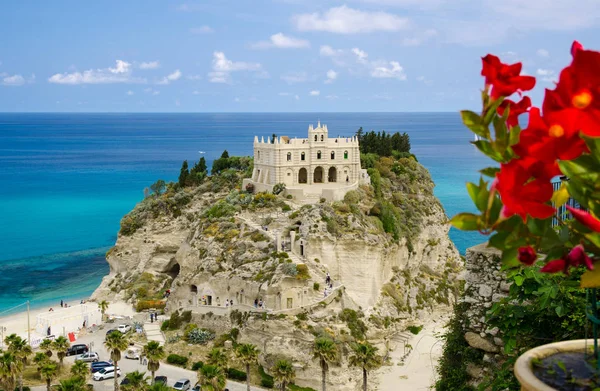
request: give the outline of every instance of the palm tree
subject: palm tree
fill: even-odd
[[[37,366],[37,371],[40,372],[40,370],[44,363],[48,362],[51,360],[50,359],[45,352],[37,352],[34,357],[33,361]]]
[[[382,357],[377,354],[378,349],[368,342],[358,343],[352,345],[354,355],[349,357],[349,365],[362,368],[363,372],[363,391],[367,391],[367,371],[379,368],[382,364]]]
[[[51,381],[58,376],[59,372],[58,367],[56,362],[52,361],[47,361],[41,366],[40,371],[41,376],[46,382],[47,387],[47,391],[50,391],[51,385]],[[9,390],[13,388],[7,388]]]
[[[52,348],[52,341],[49,339],[45,339],[40,343],[39,348],[42,350],[44,350],[47,357],[51,357],[53,355]]]
[[[295,370],[291,362],[287,360],[278,360],[272,369],[273,374],[272,375],[274,379],[279,386],[281,391],[286,391],[286,387],[294,381],[295,377]]]
[[[228,358],[226,354],[222,350],[218,348],[213,348],[207,355],[207,363],[210,365],[216,366],[222,369],[222,370],[226,370],[228,366]]]
[[[329,363],[335,361],[338,356],[338,352],[337,345],[331,339],[325,338],[319,338],[315,340],[313,348],[313,357],[319,360],[322,372],[322,391],[326,391],[326,378],[329,367]]]
[[[78,376],[74,376],[70,378],[65,380],[61,380],[58,387],[58,391],[86,391],[86,387],[84,379]]]
[[[246,366],[247,382],[247,391],[250,391],[250,366],[257,362],[259,351],[255,345],[251,344],[241,344],[237,346],[236,355],[242,362]]]
[[[147,368],[151,372],[152,382],[153,384],[154,380],[156,371],[160,368],[160,360],[164,359],[166,355],[164,349],[158,342],[154,341],[149,341],[143,348],[143,354],[148,360]]]
[[[75,377],[78,377],[82,379],[82,380],[86,380],[89,372],[89,368],[86,362],[82,361],[75,361],[73,365],[70,370],[71,374]]]
[[[102,321],[103,320],[105,319],[105,313],[108,308],[110,303],[108,301],[104,300],[103,300],[97,304],[101,312]]]
[[[109,350],[113,364],[115,368],[115,373],[118,366],[118,362],[121,358],[121,352],[127,349],[129,345],[129,338],[120,332],[112,332],[106,336],[106,339],[104,344],[107,350]],[[116,375],[114,378],[114,390],[119,391],[119,385],[118,378]]]
[[[199,376],[201,388],[202,391],[223,391],[226,384],[226,377],[223,370],[219,367],[214,365],[204,365],[199,371]]]
[[[25,340],[15,334],[10,334],[5,340],[8,346],[8,351],[12,352],[15,356],[17,360],[21,362],[20,369],[18,374],[19,378],[19,391],[23,391],[23,369],[27,363],[29,356],[33,353],[32,349],[27,340]]]
[[[145,372],[141,372],[137,371],[131,372],[126,374],[126,378],[129,382],[125,385],[123,385],[123,390],[130,391],[144,391],[148,388],[147,377],[145,377]]]
[[[52,342],[52,346],[55,351],[56,349],[58,360],[59,358],[60,366],[64,365],[63,364],[63,360],[67,353],[67,351],[70,346],[70,342],[63,336],[59,336]]]
[[[148,387],[147,391],[173,391],[172,388],[161,382],[157,382],[159,383],[155,383]]]
[[[7,351],[0,355],[0,381],[3,386],[4,390],[14,390],[15,386],[15,380],[17,376],[22,370],[22,362],[18,360],[14,353]]]

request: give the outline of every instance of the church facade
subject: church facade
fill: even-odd
[[[270,191],[275,184],[283,182],[286,186],[286,192],[298,198],[303,198],[309,194],[321,194],[325,199],[338,200],[349,190],[356,188],[359,184],[371,182],[365,170],[361,169],[360,160],[359,144],[356,137],[342,137],[330,138],[328,134],[328,127],[319,123],[317,127],[309,126],[308,131],[308,138],[296,139],[291,139],[286,136],[258,140],[258,136],[254,138],[254,168],[252,178],[244,179],[244,186],[251,182],[257,191]]]

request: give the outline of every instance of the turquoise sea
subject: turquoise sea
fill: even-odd
[[[361,126],[365,129],[407,132],[410,136],[413,151],[430,172],[436,184],[435,192],[450,215],[473,208],[464,186],[466,181],[478,179],[476,170],[486,164],[485,158],[470,145],[471,135],[462,125],[458,113],[222,113],[182,114],[58,114],[0,113],[0,313],[27,300],[34,306],[56,305],[59,301],[88,296],[109,271],[103,255],[115,242],[120,220],[143,196],[143,190],[157,179],[176,180],[182,160],[195,161],[204,155],[209,163],[227,149],[231,155],[252,155],[253,135],[266,136],[273,134],[306,137],[308,125],[319,120],[327,125],[332,136],[353,134]],[[461,252],[485,239],[481,236],[452,230],[451,237]]]

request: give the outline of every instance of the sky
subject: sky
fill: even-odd
[[[211,0],[182,2],[161,0],[45,1],[3,1],[0,8],[0,112],[418,112],[451,111],[479,107],[481,81],[481,57],[492,52],[508,63],[523,62],[524,73],[538,77],[536,90],[530,94],[535,104],[540,102],[545,88],[552,88],[560,70],[570,62],[569,48],[575,38],[589,49],[600,49],[600,7],[597,0],[350,0]]]

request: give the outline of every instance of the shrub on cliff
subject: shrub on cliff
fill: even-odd
[[[188,360],[188,358],[177,354],[171,354],[167,356],[167,363],[183,367],[185,368],[187,364]]]

